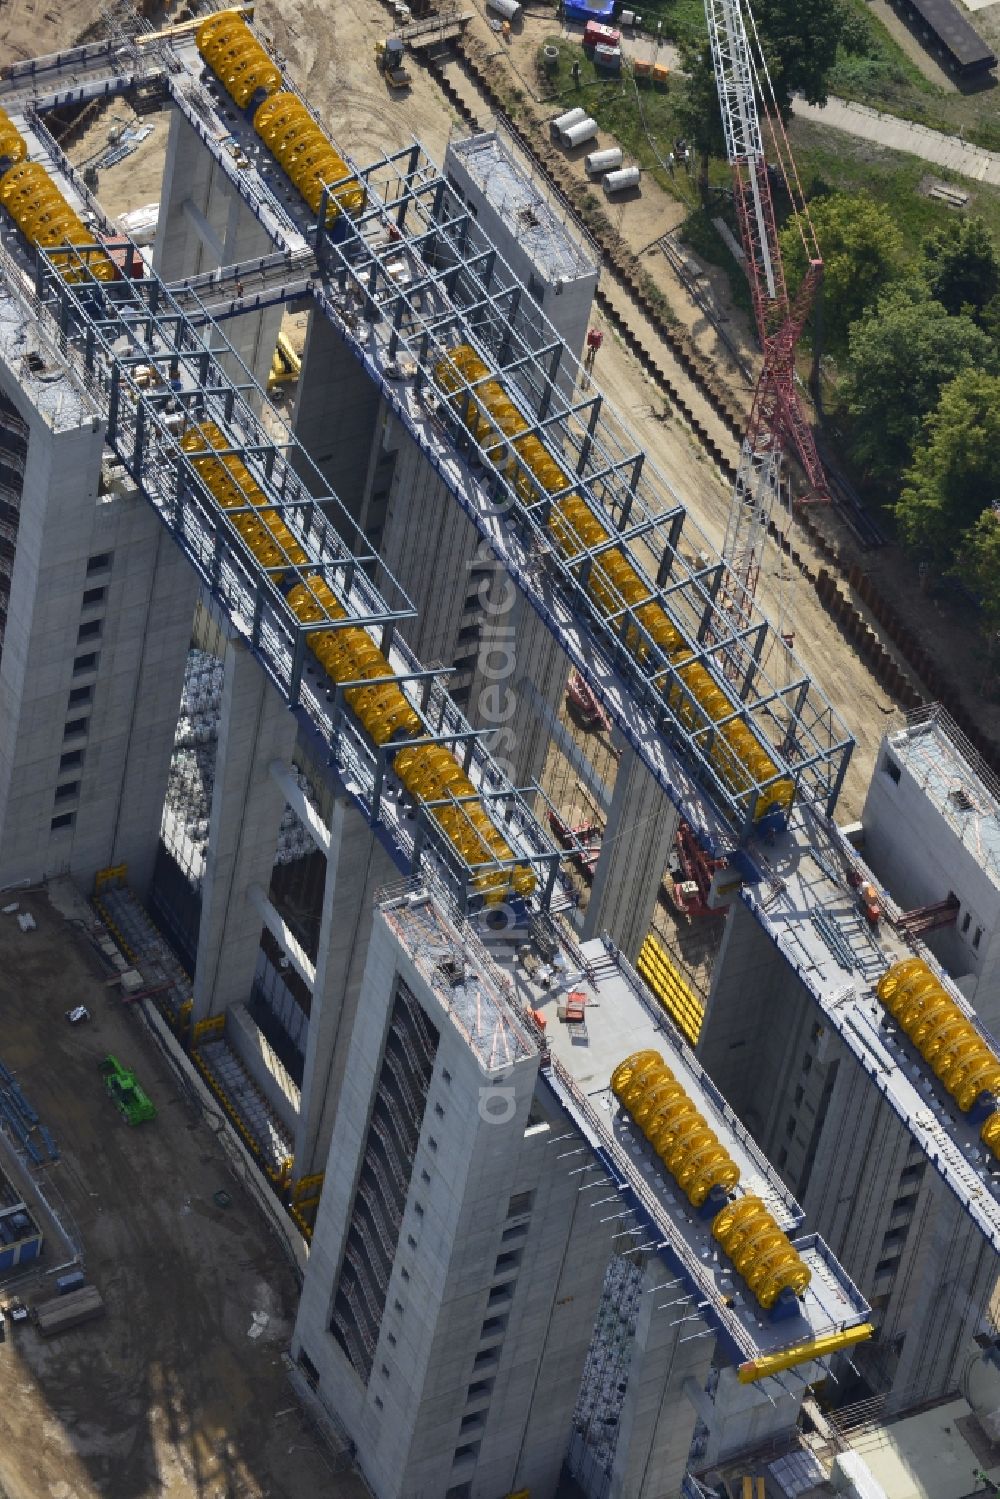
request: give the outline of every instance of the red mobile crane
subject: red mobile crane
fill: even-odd
[[[733,173],[735,203],[742,236],[755,319],[763,351],[763,363],[743,444],[723,550],[730,569],[722,604],[736,631],[749,622],[771,515],[780,486],[782,453],[793,448],[802,464],[807,488],[800,501],[829,501],[828,487],[811,430],[795,389],[794,351],[822,280],[823,263],[752,16],[744,0],[705,0],[705,10],[728,157]],[[757,99],[758,91],[764,104],[764,116],[779,168],[791,198],[806,254],[807,271],[793,300],[787,290]],[[754,44],[751,49],[742,10],[746,9]]]

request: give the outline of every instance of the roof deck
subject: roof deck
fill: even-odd
[[[514,1003],[512,986],[467,924],[446,914],[441,904],[415,881],[403,893],[389,892],[377,902],[381,914],[444,1007],[450,1013],[486,1071],[495,1073],[526,1057],[537,1054],[538,1046]]]
[[[712,1236],[710,1220],[699,1215],[610,1090],[608,1079],[616,1066],[635,1050],[657,1049],[740,1170],[737,1194],[759,1196],[790,1237],[803,1227],[803,1212],[631,967],[609,946],[595,939],[561,955],[553,982],[547,990],[518,972],[517,983],[524,998],[544,1019],[547,1054],[542,1071],[557,1097],[596,1150],[613,1183],[630,1206],[624,1223],[633,1222],[635,1242],[660,1251],[680,1276],[689,1294],[687,1311],[677,1313],[712,1324],[735,1359],[749,1362],[860,1326],[868,1315],[868,1305],[821,1239],[808,1231],[791,1240],[812,1273],[810,1284],[798,1303],[799,1316],[772,1322]],[[583,992],[586,998],[584,1026],[558,1021],[557,1008],[570,990]],[[571,968],[573,958],[582,959],[584,968]]]
[[[1000,783],[949,715],[939,704],[909,713],[906,727],[887,739],[893,755],[923,789],[927,797],[995,885],[1000,886]]]
[[[572,280],[595,274],[598,268],[596,257],[586,253],[578,238],[557,214],[549,200],[497,131],[451,140],[448,152],[459,160],[488,203],[515,234],[519,245],[548,283],[553,284],[561,279]]]

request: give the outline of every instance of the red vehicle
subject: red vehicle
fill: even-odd
[[[600,44],[611,47],[620,47],[621,39],[621,30],[595,21],[588,21],[585,26],[582,42],[583,48],[591,48]]]
[[[566,691],[566,699],[569,707],[573,709],[584,727],[592,729],[610,729],[610,724],[608,718],[592,690],[577,671],[572,671]]]

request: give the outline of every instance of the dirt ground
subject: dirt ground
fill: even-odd
[[[62,919],[43,891],[14,897],[37,918],[38,930],[23,935],[12,915],[0,915],[0,1053],[57,1141],[63,1158],[51,1168],[84,1243],[86,1272],[106,1300],[107,1317],[45,1342],[33,1330],[11,1326],[0,1350],[0,1493],[7,1499],[273,1499],[319,1494],[359,1499],[366,1491],[355,1477],[334,1475],[326,1449],[306,1424],[285,1376],[282,1355],[288,1344],[297,1295],[294,1274],[260,1212],[231,1172],[209,1121],[181,1094],[167,1065],[137,1019],[106,986],[99,959],[79,926]],[[95,1064],[108,1051],[134,1067],[158,1109],[157,1120],[130,1130],[107,1097]],[[69,1027],[63,1013],[71,1002],[85,1002],[94,1017],[90,1026]],[[229,1209],[218,1208],[211,1195],[223,1187],[233,1199]]]

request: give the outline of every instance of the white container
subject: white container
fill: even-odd
[[[518,0],[487,0],[487,5],[503,17],[512,22],[520,19],[522,12],[522,7]]]
[[[576,107],[550,120],[550,129],[553,139],[561,139],[563,131],[586,118],[586,110],[580,107]]]
[[[638,186],[640,179],[640,169],[637,165],[610,172],[604,176],[602,183],[603,190],[607,196]]]
[[[560,133],[561,144],[569,150],[597,137],[598,127],[596,120],[586,115],[583,119],[571,125]]]
[[[620,147],[599,150],[591,153],[585,159],[585,169],[588,177],[597,177],[608,171],[622,167],[623,153]]]
[[[622,10],[619,17],[621,26],[625,28],[630,28],[634,25],[635,17],[634,11],[630,10]]]
[[[612,46],[599,42],[593,49],[594,65],[609,71],[619,72],[621,68],[622,53],[619,46]]]

